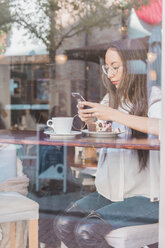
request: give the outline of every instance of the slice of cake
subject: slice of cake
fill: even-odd
[[[93,132],[112,132],[112,127],[111,122],[108,121],[98,120],[96,122],[88,123],[88,131]]]
[[[112,132],[112,127],[111,122],[107,121],[97,120],[96,123],[96,132]]]

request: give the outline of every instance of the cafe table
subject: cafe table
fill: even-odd
[[[95,138],[82,135],[77,135],[76,137],[67,139],[65,138],[52,139],[42,131],[15,130],[0,130],[0,143],[12,144],[31,145],[40,145],[63,146],[64,148],[63,158],[64,168],[63,191],[66,192],[67,186],[66,181],[67,183],[67,147],[81,147],[104,148],[112,148],[125,149],[158,150],[160,149],[160,142],[158,137],[154,136],[146,138],[131,138],[127,133],[111,138]]]

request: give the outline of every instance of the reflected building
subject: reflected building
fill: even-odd
[[[104,90],[101,81],[100,65],[94,61],[85,60],[85,58],[79,60],[71,59],[68,60],[64,63],[59,63],[56,60],[55,69],[55,80],[50,80],[50,67],[48,54],[35,54],[35,50],[31,50],[28,55],[10,56],[3,55],[0,59],[0,65],[1,77],[0,84],[3,91],[1,98],[6,110],[8,111],[8,119],[7,117],[8,126],[20,126],[27,109],[29,110],[32,115],[36,120],[37,123],[46,123],[53,106],[58,106],[58,116],[71,116],[75,115],[77,111],[75,103],[71,96],[71,92],[78,92],[84,96],[88,100],[95,101],[99,101],[104,94]],[[57,50],[57,54],[64,54],[66,50],[72,49],[76,47],[83,47],[87,45],[95,45],[116,40],[121,38],[121,32],[113,32],[116,30],[116,26],[120,28],[120,19],[115,18],[114,23],[110,29],[107,28],[102,30],[94,29],[92,33],[88,35],[85,33],[80,34],[80,35],[64,41],[61,47]],[[15,49],[15,55],[17,52]]]

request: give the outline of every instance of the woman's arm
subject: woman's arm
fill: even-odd
[[[108,107],[101,104],[89,102],[82,102],[80,103],[79,104],[79,116],[83,121],[87,121],[89,118],[93,117],[97,117],[98,119],[105,120],[113,121],[124,125],[128,127],[136,130],[141,132],[148,133],[155,135],[159,135],[159,119],[153,118],[143,117],[127,114],[120,111],[119,110]],[[90,107],[92,108],[87,109],[83,109],[84,104],[85,105]]]
[[[115,112],[113,117],[113,121],[117,122],[124,125],[128,127],[144,133],[147,133],[159,136],[159,119],[153,118],[143,117],[127,114],[122,112],[118,110],[113,111]]]

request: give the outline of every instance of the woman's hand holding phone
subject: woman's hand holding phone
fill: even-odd
[[[96,115],[95,117],[91,111],[92,109],[89,105],[85,104],[89,102],[84,101],[80,101],[77,106],[78,108],[78,114],[81,120],[87,123],[87,124],[91,122],[95,122],[97,118],[96,119]]]
[[[98,119],[107,121],[111,121],[115,113],[113,112],[116,110],[102,104],[90,102],[84,101],[83,102],[79,102],[78,107],[78,113],[81,120],[86,121],[86,122],[93,117],[97,118]],[[87,109],[84,109],[84,105],[85,106],[91,107]]]
[[[72,96],[77,99],[78,104],[77,105],[78,109],[78,113],[79,117],[82,121],[86,122],[86,123],[95,121],[97,119],[95,118],[102,120],[111,120],[111,118],[106,118],[111,116],[113,111],[114,111],[113,109],[102,104],[89,102],[84,99],[80,94],[81,93],[73,92],[72,91]]]
[[[76,92],[72,92],[72,96],[76,99],[78,104],[77,105],[79,118],[83,121],[86,122],[90,121],[88,120],[92,118],[91,117],[89,118],[83,118],[83,116],[81,116],[81,112],[83,108],[86,109],[91,107],[89,107],[84,105],[83,107],[81,104],[82,102],[86,102],[86,101],[82,95],[80,93]]]
[[[83,113],[83,111],[84,107],[83,102],[79,101],[77,105],[78,111],[78,115],[80,119],[84,122],[88,122],[91,117],[92,116],[88,117],[85,117]]]

